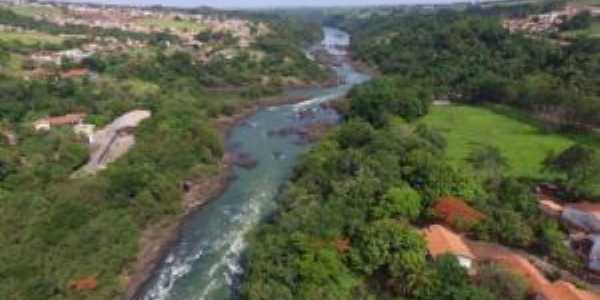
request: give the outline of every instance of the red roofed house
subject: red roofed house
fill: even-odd
[[[52,126],[71,125],[76,125],[82,122],[86,115],[85,113],[72,113],[74,114],[69,114],[62,116],[55,117],[51,117],[40,119],[34,122],[34,128],[37,130],[49,130]]]
[[[472,226],[484,219],[485,215],[470,206],[464,201],[458,198],[452,197],[446,197],[438,200],[433,208],[433,213],[447,224],[455,226]]]
[[[526,259],[519,255],[515,254],[511,254],[507,255],[503,255],[493,258],[493,261],[508,271],[520,276],[524,278],[528,284],[529,288],[532,293],[537,293],[541,291],[544,287],[550,283],[542,273]]]
[[[434,258],[446,254],[452,254],[457,258],[460,265],[467,269],[471,269],[473,266],[473,261],[475,257],[471,251],[464,242],[460,236],[441,225],[434,224],[423,230],[427,248],[429,255]]]
[[[89,70],[82,68],[78,68],[80,69],[72,69],[61,73],[61,77],[64,78],[71,78],[82,77],[90,75],[90,74]]]
[[[599,300],[600,296],[591,292],[582,290],[577,288],[572,284],[564,281],[559,280],[551,284],[544,286],[541,291],[537,294],[536,300]]]

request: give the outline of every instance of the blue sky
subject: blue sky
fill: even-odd
[[[90,2],[110,4],[148,5],[154,5],[159,4],[171,6],[176,6],[189,7],[206,5],[207,6],[224,8],[241,7],[249,8],[264,7],[306,6],[335,6],[339,5],[358,6],[382,4],[397,4],[434,3],[442,3],[457,2],[452,0],[173,0],[169,1],[151,0],[91,0],[83,2]]]

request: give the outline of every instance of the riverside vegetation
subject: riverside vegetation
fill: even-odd
[[[434,204],[442,197],[459,197],[486,216],[481,222],[452,224],[474,239],[496,242],[545,257],[563,268],[577,272],[583,269],[582,261],[562,242],[568,233],[557,221],[541,214],[533,190],[542,180],[555,182],[564,188],[564,198],[600,200],[600,153],[597,149],[598,139],[588,132],[599,125],[600,94],[597,88],[600,71],[600,41],[582,38],[565,47],[544,39],[532,39],[520,34],[509,34],[501,25],[501,16],[514,12],[543,11],[544,7],[528,4],[508,9],[498,7],[411,13],[401,10],[363,15],[359,12],[328,16],[327,23],[343,27],[352,34],[353,57],[378,68],[384,75],[352,90],[345,101],[338,105],[346,120],[341,125],[303,158],[280,198],[281,207],[250,235],[241,292],[245,299],[527,299],[527,286],[523,280],[492,264],[481,269],[476,279],[471,279],[453,256],[427,260],[424,240],[416,229],[437,220],[432,211]],[[523,154],[510,151],[512,136],[528,131],[530,148],[523,147]],[[480,107],[443,106],[431,108],[432,100],[442,98]],[[458,125],[445,124],[450,119]]]
[[[312,84],[327,76],[326,70],[305,58],[301,48],[320,39],[320,31],[304,23],[248,16],[267,23],[272,30],[250,47],[264,52],[264,59],[259,61],[244,53],[230,60],[216,59],[206,63],[199,63],[188,53],[164,47],[164,39],[172,38],[167,34],[147,35],[87,27],[83,25],[60,27],[0,9],[0,23],[32,29],[51,34],[68,33],[104,35],[135,39],[156,39],[150,47],[140,52],[116,52],[92,56],[79,64],[69,62],[59,68],[86,67],[97,73],[95,78],[68,79],[52,76],[48,78],[24,80],[19,71],[15,72],[7,67],[14,59],[37,50],[49,49],[45,45],[33,43],[21,44],[0,39],[0,111],[2,137],[0,141],[0,258],[0,299],[113,299],[123,293],[126,283],[123,272],[136,258],[141,232],[150,226],[176,217],[182,210],[182,192],[180,186],[185,179],[196,179],[213,175],[224,152],[223,143],[212,122],[216,117],[235,114],[242,107],[256,105],[257,97],[278,92],[286,84],[281,78],[296,77],[301,83]],[[88,160],[87,144],[69,128],[55,128],[43,133],[33,131],[32,122],[38,118],[76,112],[88,113],[87,122],[102,126],[126,111],[142,108],[151,110],[154,115],[135,130],[136,145],[127,155],[96,175],[72,178],[72,174]],[[209,88],[221,85],[240,87],[236,92],[211,92]],[[93,289],[78,288],[78,280],[89,283],[91,277]],[[3,138],[6,132],[17,136],[16,145]],[[73,48],[72,40],[66,40],[55,49]],[[266,75],[272,79],[267,85],[262,80]]]

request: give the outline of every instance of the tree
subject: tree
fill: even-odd
[[[375,136],[375,132],[372,126],[368,123],[364,121],[360,120],[350,120],[350,121],[342,125],[338,131],[336,136],[336,140],[337,140],[342,149],[349,148],[359,148],[368,144],[373,140]]]
[[[485,145],[476,148],[471,151],[466,160],[472,165],[474,169],[483,174],[487,177],[487,179],[493,182],[497,182],[505,169],[508,168],[509,164],[506,158],[505,158],[497,147],[489,145]]]
[[[477,279],[479,286],[490,291],[494,294],[498,296],[499,299],[516,300],[525,300],[528,295],[528,284],[524,279],[514,275],[509,271],[491,264],[480,266]]]
[[[578,13],[574,16],[560,24],[560,30],[564,31],[569,30],[576,30],[585,29],[590,27],[592,23],[592,16],[590,10],[585,10]]]
[[[427,113],[431,102],[431,92],[422,86],[417,82],[400,78],[382,77],[363,84],[352,89],[349,94],[351,104],[350,109],[350,116],[362,118],[372,124],[376,127],[380,127],[385,124],[387,115],[396,115],[404,118],[410,121],[417,119]]]
[[[353,268],[365,274],[372,274],[377,271],[381,270],[390,277],[405,280],[418,273],[425,267],[425,256],[426,252],[424,242],[421,236],[404,222],[388,219],[383,219],[364,225],[352,239],[352,249],[350,253],[350,260]],[[408,291],[408,295],[414,291]]]
[[[421,196],[409,186],[405,186],[403,187],[396,187],[389,189],[382,199],[371,208],[371,218],[377,219],[388,218],[405,218],[413,222],[421,213]]]
[[[549,171],[560,172],[566,175],[565,185],[575,197],[587,196],[592,197],[600,195],[600,154],[593,148],[579,144],[575,144],[557,155],[550,153],[544,162],[545,169]]]
[[[574,253],[570,248],[563,243],[566,238],[564,233],[560,229],[558,223],[554,220],[543,220],[539,226],[539,235],[540,237],[537,243],[537,247],[546,255],[555,260],[562,266],[570,270],[579,270],[582,266],[582,262]]]

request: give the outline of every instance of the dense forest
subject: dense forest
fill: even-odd
[[[353,34],[353,53],[356,58],[378,67],[386,74],[398,74],[430,81],[436,88],[436,97],[447,98],[467,103],[477,104],[493,102],[515,106],[532,112],[555,126],[580,129],[600,126],[600,95],[598,74],[600,73],[600,41],[596,39],[578,39],[566,46],[559,46],[557,42],[550,39],[533,39],[523,34],[511,34],[501,26],[499,13],[491,16],[489,11],[469,10],[465,12],[446,11],[431,15],[408,16],[399,18],[375,17],[357,22],[341,21]]]
[[[204,65],[195,60],[190,53],[158,46],[141,53],[132,52],[99,54],[86,59],[81,63],[62,67],[86,67],[94,72],[96,76],[83,78],[62,78],[58,76],[26,80],[13,74],[2,73],[0,79],[0,130],[3,134],[0,142],[0,239],[0,299],[113,299],[121,295],[126,285],[123,271],[135,261],[142,232],[150,226],[164,223],[182,212],[182,181],[189,179],[199,180],[214,175],[224,152],[223,142],[213,123],[215,118],[236,113],[241,108],[253,105],[265,91],[243,92],[261,84],[260,79],[267,75],[275,81],[287,76],[294,76],[309,84],[328,75],[323,68],[308,60],[303,53],[303,46],[313,41],[305,37],[295,37],[293,32],[299,32],[302,24],[287,24],[280,19],[276,27],[253,46],[264,51],[265,59],[259,62],[243,55],[232,60],[216,59]],[[39,118],[77,112],[87,113],[86,122],[102,127],[118,116],[133,109],[149,109],[153,116],[135,130],[136,145],[128,154],[94,176],[72,176],[88,159],[88,147],[85,141],[70,128],[58,127],[46,132],[36,132],[31,123]],[[0,10],[0,22],[53,33],[69,33],[118,35],[122,33],[82,27],[58,27]],[[79,291],[69,288],[70,283],[92,277],[99,286],[92,291]],[[217,84],[239,87],[241,92],[211,92],[208,88]],[[0,46],[0,62],[9,60],[15,45]],[[16,136],[15,144],[5,138],[6,133]],[[124,32],[123,37],[148,38]],[[318,39],[320,34],[318,30],[311,38]],[[272,85],[277,89],[286,83]]]
[[[564,47],[549,39],[534,39],[521,34],[511,34],[502,27],[500,16],[546,11],[547,7],[527,6],[505,9],[468,9],[464,11],[440,11],[433,13],[410,13],[374,14],[368,17],[348,14],[331,16],[326,22],[352,32],[352,56],[376,68],[384,75],[354,89],[338,107],[346,120],[324,140],[304,157],[281,196],[281,207],[250,236],[241,291],[244,299],[529,299],[528,286],[523,279],[492,263],[481,267],[476,277],[469,277],[452,255],[430,260],[419,227],[442,221],[435,212],[436,204],[450,200],[462,202],[473,209],[473,220],[445,221],[473,240],[494,242],[543,257],[567,270],[580,271],[584,263],[564,243],[567,233],[563,226],[540,212],[534,190],[540,179],[509,176],[505,171],[508,166],[503,154],[493,147],[480,147],[471,151],[464,167],[449,163],[446,153],[447,142],[441,133],[417,121],[429,113],[433,100],[449,100],[474,105],[509,105],[529,113],[553,130],[590,130],[600,125],[600,96],[598,88],[600,69],[599,40],[579,39]],[[565,188],[565,199],[599,199],[600,152],[585,145],[576,144],[561,152],[548,154],[544,163],[546,172]]]

